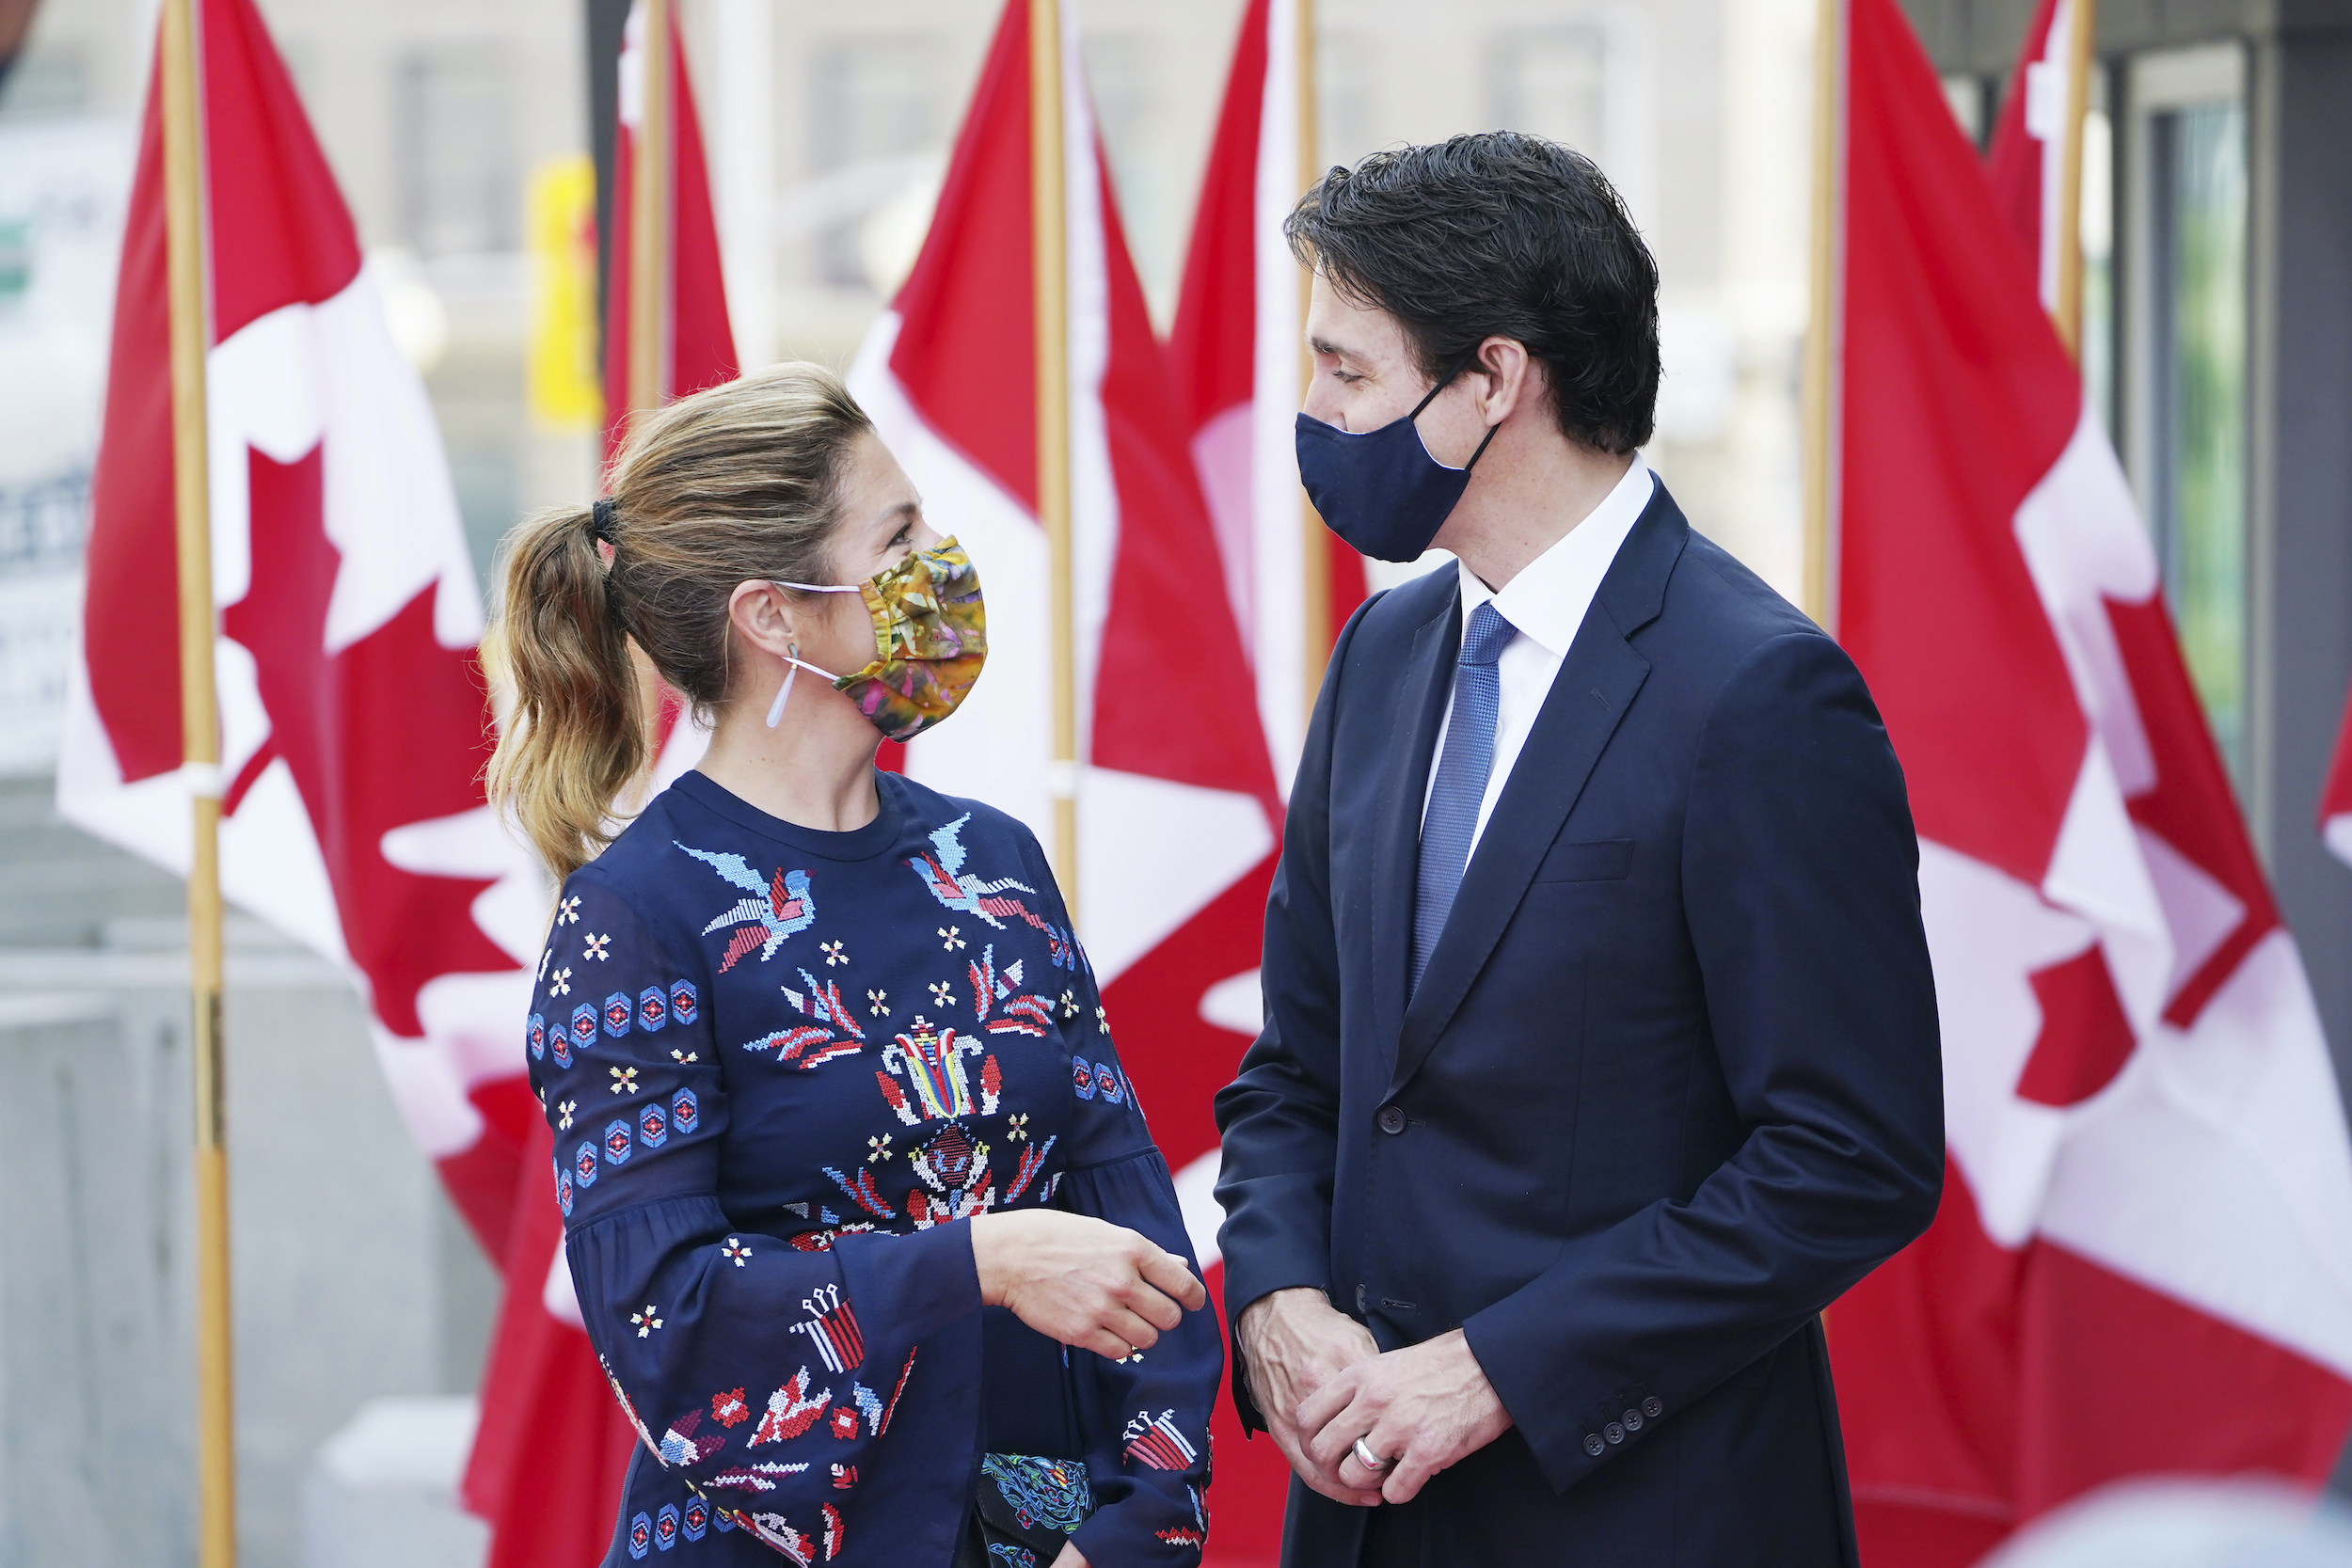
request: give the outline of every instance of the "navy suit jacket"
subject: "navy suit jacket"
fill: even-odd
[[[1283,1287],[1319,1287],[1389,1351],[1460,1327],[1515,1426],[1433,1481],[1397,1518],[1426,1564],[1852,1563],[1851,1508],[1820,1312],[1933,1218],[1944,1171],[1938,1018],[1916,889],[1917,847],[1899,768],[1863,680],[1835,641],[1685,520],[1661,484],[1606,575],[1484,831],[1418,991],[1406,996],[1422,812],[1459,641],[1458,578],[1450,567],[1374,598],[1349,622],[1331,657],[1305,747],[1265,924],[1263,1031],[1217,1101],[1228,1316]],[[1354,1564],[1366,1515],[1293,1482],[1283,1560],[1295,1568]],[[1246,1426],[1260,1427],[1237,1345],[1232,1387]]]

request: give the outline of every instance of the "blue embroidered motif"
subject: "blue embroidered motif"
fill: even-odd
[[[564,1217],[567,1218],[571,1215],[574,1205],[574,1191],[570,1173],[562,1169],[559,1164],[556,1175],[556,1186],[559,1209]]]
[[[679,1511],[675,1505],[665,1505],[660,1512],[655,1524],[654,1543],[659,1549],[666,1552],[673,1548],[679,1531],[681,1521]]]
[[[594,1185],[599,1174],[599,1165],[596,1145],[591,1141],[583,1141],[579,1147],[573,1161],[574,1175],[579,1188],[583,1190]]]
[[[680,1089],[674,1097],[672,1103],[672,1120],[676,1132],[682,1136],[691,1135],[698,1127],[698,1104],[694,1092],[690,1089]]]
[[[939,903],[947,909],[973,915],[993,928],[1006,929],[999,916],[1011,915],[1050,933],[1052,928],[1032,913],[1020,900],[1002,896],[1007,890],[1035,895],[1035,889],[1009,878],[988,880],[961,874],[968,852],[959,840],[961,828],[971,819],[968,814],[928,835],[937,853],[911,858],[907,862]]]
[[[638,1132],[642,1142],[648,1148],[660,1148],[666,1143],[668,1135],[668,1119],[662,1107],[658,1101],[644,1105],[639,1116]]]
[[[550,1033],[551,1052],[555,1064],[560,1068],[567,1069],[573,1064],[574,1056],[569,1034],[560,1028]]]
[[[1091,1066],[1084,1057],[1073,1057],[1073,1088],[1077,1098],[1083,1101],[1094,1100],[1096,1089]]]
[[[682,1025],[691,1025],[696,1021],[698,1006],[697,990],[691,982],[682,979],[673,983],[670,991],[671,1011],[675,1022]]]
[[[682,1514],[682,1533],[689,1542],[699,1541],[704,1537],[710,1516],[708,1507],[700,1497],[690,1499]]]
[[[1025,1529],[1041,1526],[1067,1534],[1076,1529],[1092,1511],[1093,1503],[1086,1471],[1080,1464],[1029,1456],[991,1453],[983,1455],[982,1474],[996,1483]]]
[[[597,1009],[592,1004],[582,1003],[576,1007],[571,1022],[571,1037],[575,1045],[583,1051],[595,1042],[598,1028]]]
[[[629,997],[625,992],[614,992],[607,998],[604,1005],[603,1021],[604,1032],[616,1039],[628,1034],[634,1016],[634,1010]]]
[[[644,1032],[652,1033],[661,1031],[668,1020],[668,1009],[663,990],[660,986],[649,986],[641,991],[638,1001],[638,1025]]]
[[[534,1013],[530,1016],[528,1022],[528,1048],[532,1060],[543,1059],[547,1041],[547,1028],[544,1015]]]
[[[720,969],[723,973],[755,946],[760,947],[759,958],[764,963],[788,937],[813,926],[817,912],[806,870],[779,870],[765,879],[739,854],[698,850],[674,840],[678,848],[710,866],[729,884],[751,895],[712,919],[702,930],[707,936],[725,927],[734,927]]]
[[[717,1530],[722,1533],[731,1532],[738,1528],[735,1520],[730,1513],[724,1510],[716,1510],[713,1515],[713,1522]]]
[[[1096,1081],[1103,1100],[1108,1104],[1120,1104],[1124,1102],[1126,1096],[1122,1083],[1114,1066],[1106,1062],[1097,1062],[1095,1066]]]
[[[632,1559],[643,1560],[647,1556],[652,1541],[652,1528],[649,1515],[640,1511],[630,1521],[628,1548]]]
[[[631,1125],[626,1120],[614,1120],[608,1125],[603,1137],[605,1162],[617,1166],[626,1164],[633,1151]]]

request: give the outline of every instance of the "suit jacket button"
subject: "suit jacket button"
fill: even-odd
[[[1629,1409],[1623,1413],[1622,1423],[1628,1432],[1639,1432],[1644,1424],[1644,1418],[1638,1410]]]
[[[1605,1450],[1606,1446],[1599,1435],[1588,1433],[1583,1440],[1584,1450],[1591,1456],[1599,1457]]]
[[[1383,1132],[1393,1135],[1403,1132],[1406,1118],[1400,1106],[1391,1104],[1381,1109],[1376,1117],[1376,1124]]]
[[[1644,1399],[1641,1408],[1644,1414],[1653,1420],[1662,1415],[1662,1403],[1658,1398],[1653,1396]]]
[[[1603,1430],[1607,1441],[1613,1445],[1622,1443],[1625,1437],[1625,1429],[1618,1423],[1613,1421],[1607,1424]]]

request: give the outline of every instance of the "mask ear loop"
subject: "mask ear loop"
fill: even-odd
[[[799,660],[797,643],[788,643],[787,674],[766,716],[766,727],[772,729],[780,726],[797,674],[802,668],[817,669]],[[861,593],[861,588],[851,586],[801,584],[771,579],[772,586],[793,591],[818,593]]]
[[[1468,369],[1477,362],[1477,355],[1474,349],[1470,356],[1462,360],[1449,374],[1435,384],[1405,419],[1415,421],[1431,403]],[[1467,474],[1471,470],[1500,430],[1500,423],[1488,427],[1486,434],[1470,459],[1459,471]]]

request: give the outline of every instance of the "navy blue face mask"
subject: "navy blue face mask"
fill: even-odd
[[[1321,516],[1334,533],[1363,555],[1392,562],[1411,562],[1423,553],[1466,490],[1472,468],[1500,427],[1491,426],[1468,464],[1457,469],[1442,465],[1430,455],[1414,422],[1420,413],[1468,366],[1469,361],[1435,385],[1408,415],[1369,433],[1350,433],[1300,413],[1295,426],[1295,448],[1302,483]]]

